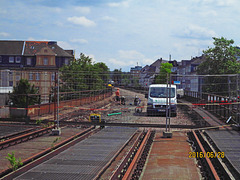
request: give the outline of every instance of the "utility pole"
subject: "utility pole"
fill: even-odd
[[[236,93],[237,103],[237,107],[236,120],[239,125],[240,123],[240,118],[239,107],[240,103],[239,105],[240,101],[239,92],[240,91],[239,88],[239,74],[237,74],[236,77]]]
[[[61,135],[61,128],[59,126],[59,105],[60,107],[59,103],[60,105],[59,100],[59,72],[56,72],[55,75],[55,93],[54,98],[55,96],[54,101],[54,106],[56,103],[56,97],[57,99],[57,106],[55,110],[54,108],[54,115],[56,119],[56,114],[57,115],[57,128],[56,126],[53,130],[52,128],[52,135],[57,135],[57,136]],[[56,77],[57,79],[57,88],[56,85]],[[57,97],[56,94],[56,89],[57,91]],[[56,120],[55,118],[54,120],[56,121]],[[56,112],[57,109],[57,114]]]
[[[170,124],[171,110],[171,73],[170,76],[170,84],[169,81],[169,75],[167,72],[167,86],[166,101],[166,128],[164,132],[163,133],[163,137],[166,138],[170,138],[172,137],[172,133],[170,128]]]
[[[230,89],[230,77],[228,75],[228,91],[229,101],[231,99],[230,96],[231,96]]]
[[[57,104],[56,106],[57,102],[56,104],[57,100],[57,95],[56,91],[57,85],[57,81],[56,76],[57,78],[57,74],[55,71],[55,78],[54,76],[55,81],[54,92],[54,121],[56,121],[56,114]]]
[[[57,85],[58,84],[57,89],[58,93],[57,91],[57,129],[59,129],[59,105],[60,107],[59,100],[59,73],[57,73],[58,79]]]

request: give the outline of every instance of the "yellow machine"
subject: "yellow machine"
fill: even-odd
[[[101,115],[99,114],[94,113],[90,114],[89,118],[89,122],[97,122],[101,123]]]

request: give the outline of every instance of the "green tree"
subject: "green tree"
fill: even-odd
[[[89,82],[88,83],[90,66],[92,63],[92,59],[85,55],[81,53],[80,56],[80,58],[75,60],[76,61],[71,61],[70,65],[66,65],[59,69],[61,73],[60,78],[63,83],[63,84],[61,87],[61,91],[70,92],[79,90],[86,90],[90,88],[88,88]]]
[[[128,71],[128,73],[123,73],[121,78],[122,80],[122,85],[126,86],[126,87],[130,85],[131,81],[131,75]]]
[[[104,82],[107,82],[107,80],[109,76],[109,69],[106,64],[102,63],[103,62],[97,63],[93,63],[92,59],[88,56],[87,56],[82,53],[81,52],[80,57],[80,58],[75,60],[70,63],[70,65],[66,65],[61,68],[60,69],[61,74],[60,78],[62,82],[62,87],[61,85],[60,91],[65,92],[70,92],[86,90],[96,90],[104,88]]]
[[[222,37],[220,38],[213,37],[214,43],[213,41],[214,47],[212,48],[207,48],[209,49],[203,51],[204,56],[206,60],[198,66],[197,71],[197,73],[202,75],[209,74],[207,75],[224,74],[232,74],[239,73],[240,68],[240,64],[236,61],[236,56],[240,56],[240,49],[235,46],[231,46],[234,42],[234,40],[226,40],[228,39]]]
[[[171,72],[171,68],[174,66],[170,63],[162,63],[160,67],[160,71],[158,75],[156,77],[155,75],[154,82],[152,83],[157,84],[166,84],[167,82],[167,73],[169,76],[168,75],[168,80],[169,82]]]
[[[93,65],[96,70],[99,74],[100,79],[104,81],[104,83],[107,83],[110,77],[109,69],[107,65],[105,63],[101,62],[97,63]]]
[[[118,69],[114,69],[112,76],[112,79],[116,85],[121,85],[122,81],[121,83],[122,79],[122,72],[121,67],[118,71]]]
[[[226,40],[228,39],[222,37],[220,38],[213,37],[214,43],[213,41],[214,47],[208,49],[202,52],[205,58],[205,61],[199,65],[197,69],[197,73],[200,75],[211,75],[236,74],[240,72],[240,63],[236,62],[237,58],[235,57],[240,55],[240,49],[235,46],[233,46],[234,42],[234,40]],[[232,78],[234,77],[220,76],[208,76],[210,77],[206,77],[202,80],[204,81],[204,85],[202,88],[203,92],[204,92],[221,95],[226,96],[230,95],[231,93],[230,94],[231,89],[235,91],[236,90],[236,86],[235,84],[230,86],[230,82],[232,81],[236,82],[237,81]]]
[[[10,95],[10,101],[12,102],[12,106],[16,107],[23,108],[29,105],[33,105],[39,103],[40,99],[39,95],[37,95],[38,93],[38,89],[35,88],[35,86],[30,84],[27,79],[21,79],[18,84],[18,85],[13,88],[13,92]]]

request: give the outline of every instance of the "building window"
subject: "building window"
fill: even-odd
[[[13,86],[13,81],[9,81],[9,86],[13,87],[11,86]]]
[[[55,73],[52,73],[51,78],[52,81],[55,81]]]
[[[64,59],[64,64],[67,65],[69,65],[69,59],[67,58]]]
[[[33,74],[31,73],[29,73],[29,80],[33,80]]]
[[[15,58],[15,62],[17,63],[21,63],[21,58],[22,57],[18,56],[16,57]]]
[[[36,80],[40,80],[40,74],[38,73],[36,73]]]
[[[10,56],[12,57],[9,57],[9,63],[14,63],[14,57]]]
[[[9,71],[9,80],[12,81],[13,81],[13,72]]]
[[[48,65],[48,58],[44,58],[43,63],[44,65]]]
[[[20,81],[20,75],[17,75],[16,77],[16,81]]]
[[[27,58],[27,65],[31,65],[32,63],[32,58]]]
[[[0,56],[0,63],[2,63],[2,56]]]

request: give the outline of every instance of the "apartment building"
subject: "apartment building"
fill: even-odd
[[[1,89],[16,86],[19,81],[23,78],[28,79],[30,83],[35,85],[39,89],[39,93],[43,96],[41,98],[44,102],[48,102],[48,95],[52,88],[55,84],[55,73],[59,71],[57,70],[64,65],[68,65],[70,61],[74,59],[74,50],[65,50],[58,46],[57,42],[53,41],[0,41],[0,85]]]
[[[180,64],[181,64],[177,69],[177,80],[181,82],[180,86],[179,84],[178,87],[178,88],[191,91],[200,92],[201,92],[202,77],[197,76],[197,68],[201,63],[205,61],[205,60],[204,56],[198,56],[200,57],[195,57],[190,60],[182,60]]]

